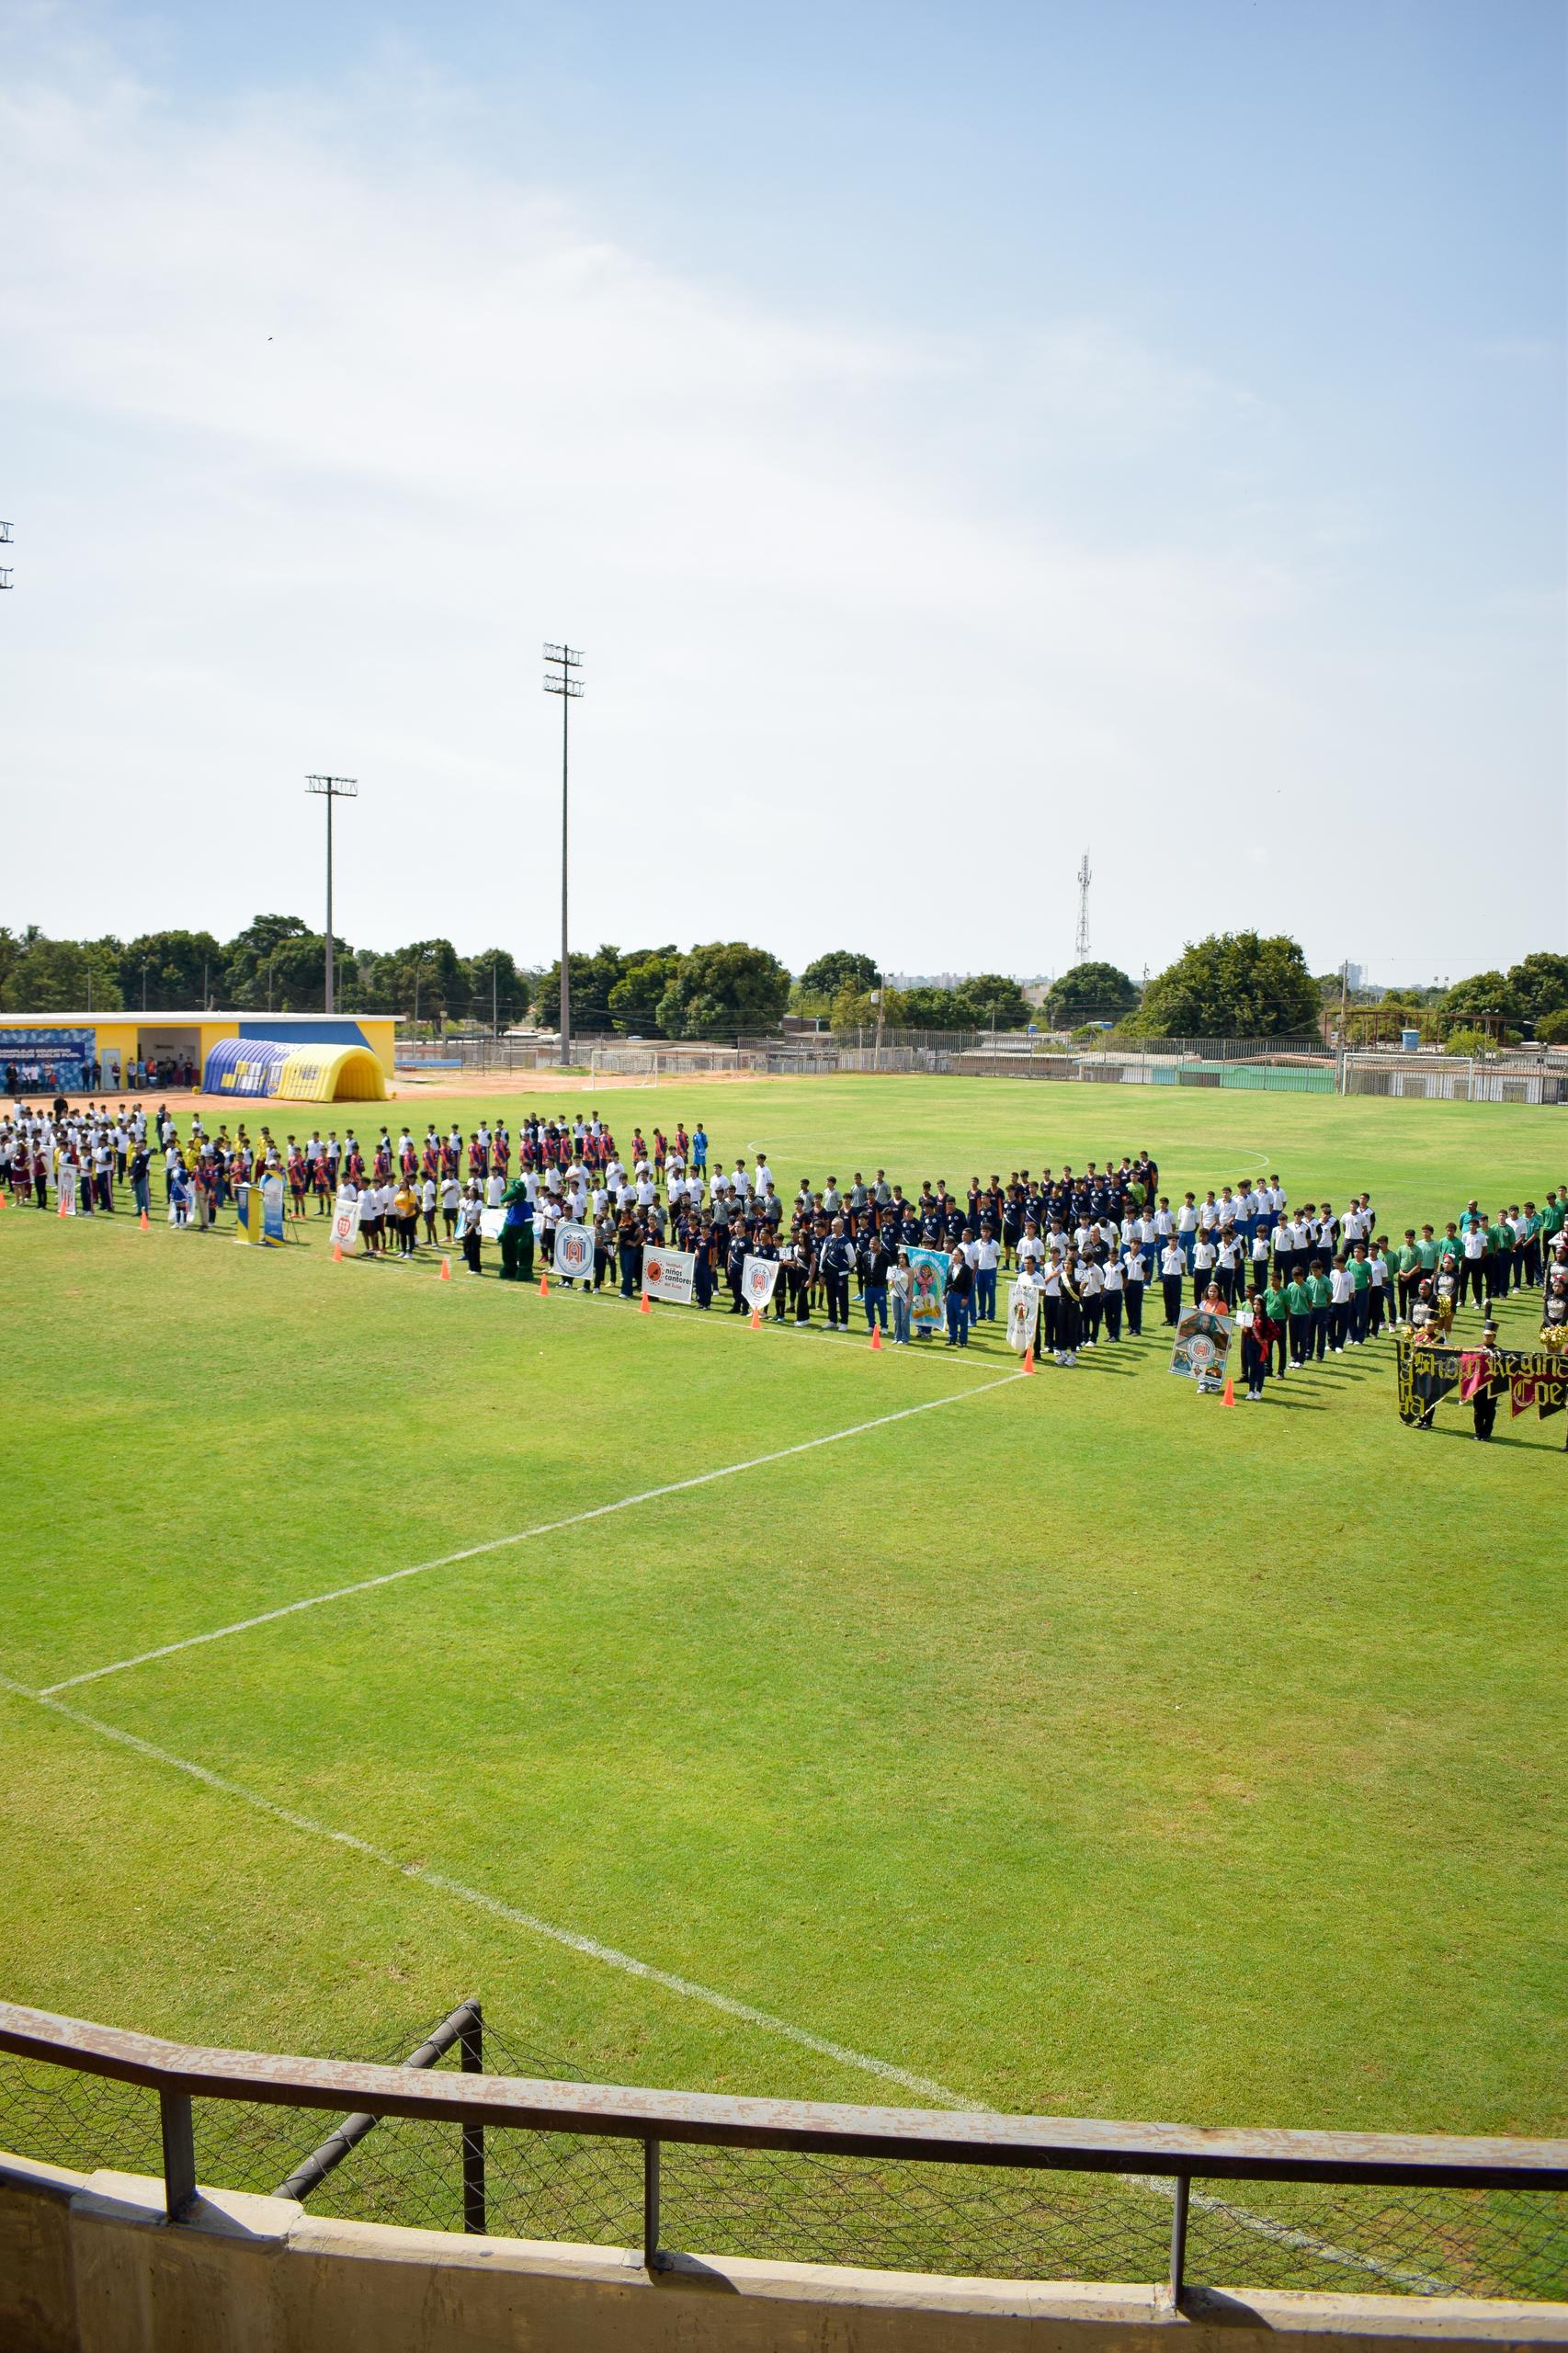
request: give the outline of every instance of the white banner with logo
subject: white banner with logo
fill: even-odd
[[[779,1269],[779,1262],[775,1259],[766,1259],[747,1254],[744,1260],[743,1281],[744,1295],[750,1308],[759,1312],[766,1309],[773,1295]]]
[[[62,1216],[75,1213],[76,1209],[78,1171],[75,1166],[62,1158],[56,1171],[56,1183],[58,1211]]]
[[[592,1277],[595,1261],[595,1248],[593,1232],[587,1225],[576,1221],[562,1221],[555,1229],[553,1247],[553,1267],[557,1276],[564,1279],[576,1279]]]
[[[358,1237],[362,1199],[357,1195],[351,1199],[339,1196],[335,1204],[332,1220],[331,1240],[335,1246],[352,1250]]]
[[[696,1254],[666,1249],[649,1244],[643,1253],[642,1284],[649,1296],[673,1303],[690,1303],[693,1293]]]
[[[1033,1282],[1019,1279],[1013,1282],[1008,1292],[1007,1346],[1021,1357],[1035,1342],[1040,1293],[1039,1286]]]
[[[499,1241],[507,1212],[504,1207],[482,1207],[478,1228],[482,1240],[495,1242]]]

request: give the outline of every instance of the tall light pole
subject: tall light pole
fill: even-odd
[[[562,699],[562,870],[561,880],[562,931],[560,959],[560,1060],[563,1066],[571,1062],[571,1017],[568,933],[568,728],[570,699],[580,698],[585,690],[581,678],[573,675],[583,667],[584,656],[581,650],[547,642],[542,650],[545,665],[544,690]]]
[[[307,777],[307,791],[326,799],[326,911],[324,957],[324,1012],[330,1016],[334,1010],[333,862],[333,805],[335,798],[358,796],[357,779],[327,775],[312,775]]]

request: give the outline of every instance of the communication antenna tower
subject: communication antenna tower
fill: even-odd
[[[1088,854],[1085,849],[1078,870],[1079,906],[1075,945],[1075,962],[1082,963],[1087,961],[1089,953],[1088,894],[1092,875]]]

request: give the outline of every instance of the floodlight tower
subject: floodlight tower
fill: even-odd
[[[560,986],[560,1058],[562,1067],[571,1062],[571,1015],[568,935],[568,803],[569,717],[570,700],[583,697],[584,684],[575,674],[581,670],[585,658],[582,651],[562,643],[545,643],[542,653],[546,667],[543,689],[562,699],[561,919]]]
[[[1079,907],[1075,944],[1075,961],[1081,964],[1087,961],[1089,952],[1088,892],[1092,876],[1088,854],[1085,849],[1077,874],[1079,895]]]
[[[330,1016],[334,1010],[333,864],[333,808],[335,798],[358,796],[357,779],[338,776],[312,775],[307,777],[307,791],[326,799],[326,907],[324,957],[324,1012]]]

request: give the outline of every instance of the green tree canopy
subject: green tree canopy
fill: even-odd
[[[1541,1042],[1551,1044],[1568,1044],[1568,1007],[1540,1016],[1536,1025],[1536,1036]]]
[[[229,1002],[240,1009],[263,1009],[267,1003],[269,961],[285,941],[310,938],[309,926],[300,917],[277,915],[257,915],[244,929],[225,944],[222,951],[225,966]]]
[[[950,989],[931,985],[917,985],[902,992],[904,1024],[912,1029],[949,1031],[971,1025],[959,1014],[957,994]]]
[[[1139,990],[1125,972],[1107,962],[1091,961],[1073,967],[1055,982],[1041,1010],[1052,1029],[1069,1029],[1089,1022],[1104,1020],[1118,1021],[1135,1009],[1139,1001]]]
[[[472,1019],[486,1026],[494,1018],[504,1029],[520,1020],[530,1001],[530,977],[520,972],[509,951],[494,947],[460,961],[468,998],[467,1010]]]
[[[1530,952],[1506,975],[1525,1017],[1538,1023],[1543,1017],[1568,1008],[1568,955],[1547,951]]]
[[[1182,956],[1152,982],[1140,1008],[1124,1025],[1131,1034],[1171,1037],[1275,1036],[1314,1032],[1320,1008],[1320,993],[1298,943],[1284,936],[1263,937],[1246,932],[1211,936],[1186,948]]]
[[[125,946],[120,958],[120,983],[125,1002],[141,1006],[144,967],[146,985],[145,1002],[149,1009],[187,1010],[204,1007],[209,996],[216,1003],[226,1002],[226,964],[224,949],[210,931],[166,930],[139,937]]]
[[[768,951],[739,941],[696,946],[681,961],[659,1002],[658,1016],[661,1026],[670,1037],[719,1037],[775,1029],[788,1006],[790,978],[785,967]]]
[[[987,1028],[1008,1031],[1026,1027],[1030,1010],[1016,980],[997,973],[981,973],[965,979],[954,992],[960,1027]]]
[[[799,988],[802,997],[832,1001],[847,986],[863,995],[881,985],[882,973],[869,955],[842,949],[824,952],[807,965],[799,976]]]
[[[1500,1017],[1507,1022],[1522,1019],[1525,1008],[1510,979],[1494,970],[1466,977],[1454,984],[1443,996],[1441,1009],[1444,1015],[1484,1015]]]
[[[628,961],[621,974],[608,991],[608,1010],[616,1030],[623,1036],[656,1037],[663,1034],[658,1010],[665,993],[676,979],[682,960],[678,951],[672,946],[641,953]]]
[[[468,991],[464,970],[450,941],[441,937],[416,941],[393,951],[390,960],[395,1010],[410,1017],[440,1025],[453,1010],[468,1011]]]
[[[0,1002],[8,1012],[72,1012],[118,1008],[124,1003],[120,981],[121,942],[109,937],[94,941],[51,939],[30,926],[18,942],[0,992]]]

